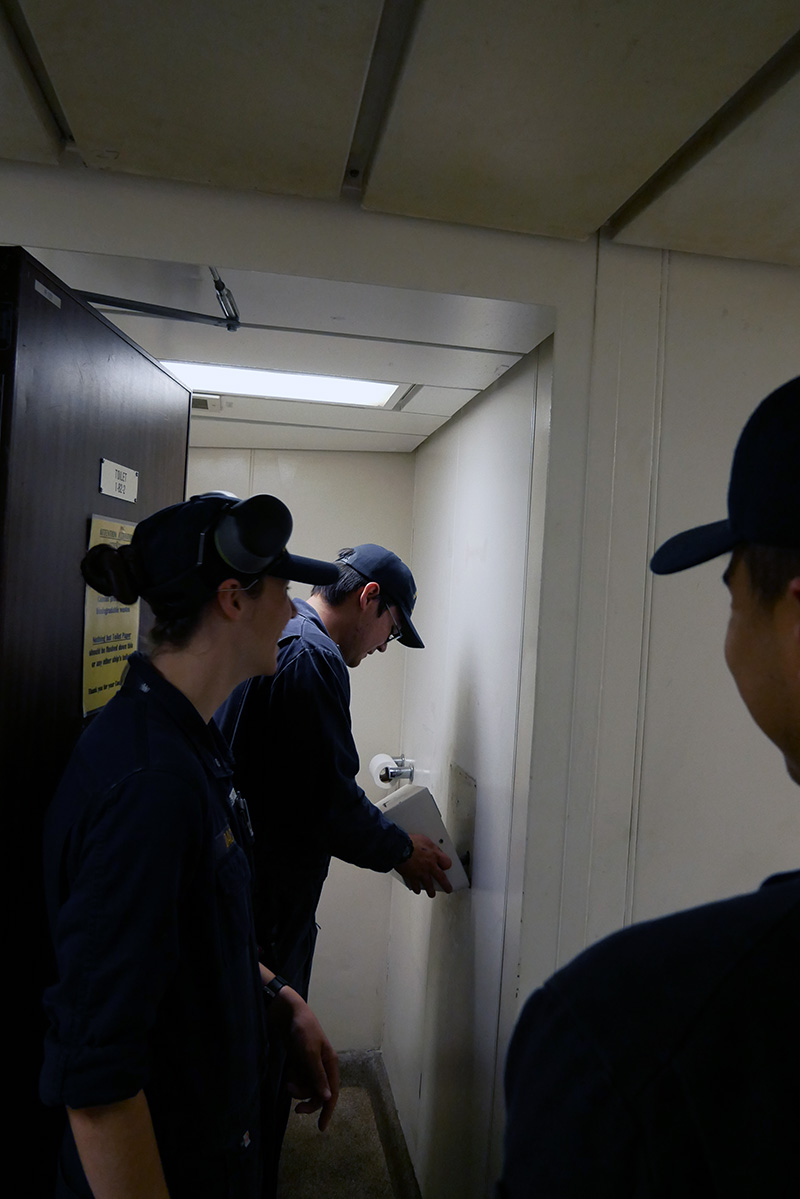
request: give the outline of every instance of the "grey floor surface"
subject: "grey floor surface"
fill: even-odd
[[[313,1117],[291,1115],[281,1159],[279,1199],[351,1199],[355,1196],[367,1196],[371,1199],[395,1199],[369,1095],[362,1087],[343,1087],[334,1117],[328,1129],[323,1133],[319,1132]]]
[[[421,1199],[402,1134],[380,1054],[340,1054],[342,1084],[339,1100],[330,1125],[323,1134],[318,1131],[314,1117],[291,1115],[282,1151],[278,1199]]]

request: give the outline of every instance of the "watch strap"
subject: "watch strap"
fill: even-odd
[[[409,836],[407,845],[404,849],[400,857],[395,864],[395,868],[409,860],[414,851],[414,843]]]
[[[264,996],[264,998],[270,1002],[276,998],[283,987],[289,985],[286,979],[276,975],[269,981],[262,984]]]

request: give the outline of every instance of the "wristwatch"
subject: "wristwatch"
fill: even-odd
[[[270,1002],[276,998],[283,987],[289,985],[287,981],[276,974],[270,981],[262,984],[265,1001]]]
[[[409,838],[408,843],[400,857],[395,864],[395,868],[409,860],[414,851],[414,846],[413,841]]]

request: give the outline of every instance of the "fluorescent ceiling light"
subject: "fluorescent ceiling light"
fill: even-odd
[[[398,384],[374,382],[344,378],[281,372],[251,368],[164,360],[162,364],[193,392],[299,400],[363,406],[382,406],[397,392]]]

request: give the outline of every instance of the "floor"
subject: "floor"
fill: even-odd
[[[405,1144],[383,1064],[378,1053],[340,1053],[341,1091],[334,1117],[325,1133],[319,1133],[313,1118],[291,1115],[284,1144],[278,1193],[279,1199],[421,1199],[411,1163]]]

